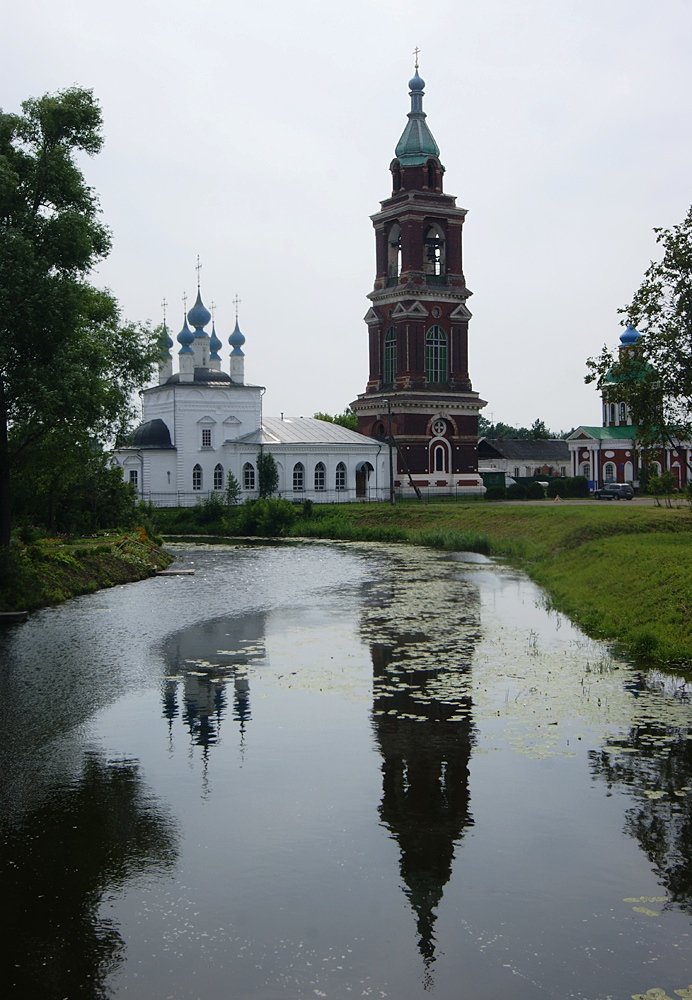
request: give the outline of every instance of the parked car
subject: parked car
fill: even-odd
[[[622,499],[629,500],[633,499],[634,495],[633,487],[629,484],[608,483],[593,493],[595,499],[612,500],[620,500]]]

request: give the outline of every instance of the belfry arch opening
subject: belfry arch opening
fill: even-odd
[[[388,234],[387,253],[387,274],[388,278],[398,279],[401,272],[401,229],[399,224],[395,222],[390,229]]]
[[[427,277],[440,277],[446,274],[446,240],[444,231],[439,225],[434,224],[427,227],[424,239],[424,270]]]

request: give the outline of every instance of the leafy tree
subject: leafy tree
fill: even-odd
[[[15,456],[11,486],[12,507],[17,513],[15,521],[45,528],[51,532],[86,533],[99,529],[131,525],[135,517],[136,501],[133,489],[124,482],[121,471],[110,463],[108,454],[91,439],[75,439],[67,430],[55,430],[46,434],[29,444]]]
[[[617,358],[605,347],[597,358],[588,358],[586,382],[596,382],[599,389],[616,382],[618,398],[629,406],[633,423],[638,428],[638,439],[644,448],[674,443],[692,438],[692,207],[684,220],[670,229],[655,228],[656,241],[663,249],[662,259],[651,263],[640,286],[629,305],[619,310],[629,324],[637,328],[642,335],[632,352],[621,352]]]
[[[547,427],[544,421],[537,418],[532,424],[530,428],[518,426],[509,425],[501,421],[493,422],[481,415],[479,419],[479,436],[494,439],[512,439],[525,440],[566,438],[572,431],[566,431],[554,432]]]
[[[238,505],[241,494],[241,490],[240,483],[231,471],[229,469],[227,476],[227,481],[224,499],[227,507],[232,507]]]
[[[277,467],[273,455],[267,452],[260,452],[257,456],[258,484],[259,498],[266,498],[271,496],[277,491],[279,482],[279,476]]]
[[[348,406],[341,414],[332,415],[319,411],[314,413],[314,418],[339,425],[351,430],[357,431],[357,416]]]
[[[140,326],[122,323],[117,303],[111,294],[91,286],[87,280],[92,269],[110,250],[110,235],[100,219],[97,196],[87,184],[75,160],[79,154],[95,155],[103,144],[101,110],[90,91],[75,88],[23,102],[21,114],[0,112],[0,546],[10,544],[10,478],[21,453],[56,431],[63,441],[93,439],[104,444],[129,422],[133,393],[146,383],[158,351],[151,331]]]

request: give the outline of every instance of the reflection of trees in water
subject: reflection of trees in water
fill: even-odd
[[[623,785],[632,790],[632,800],[625,813],[625,831],[636,839],[649,859],[672,901],[688,913],[692,913],[692,740],[688,726],[675,725],[649,720],[631,728],[625,737],[610,740],[604,748],[592,754],[592,770],[595,775],[607,781],[608,785]],[[680,696],[689,703],[689,692],[680,686]],[[646,685],[644,678],[640,678],[636,687],[643,691]],[[640,692],[630,685],[634,697]]]
[[[472,820],[469,810],[469,761],[473,739],[470,688],[470,662],[479,631],[480,609],[478,589],[453,577],[453,568],[438,559],[421,565],[409,556],[408,564],[400,562],[379,588],[374,588],[361,627],[369,639],[373,663],[373,727],[376,744],[382,758],[382,797],[378,815],[400,848],[400,872],[406,896],[416,916],[419,949],[425,964],[424,987],[431,989],[436,944],[435,933],[436,912],[451,875],[455,849]]]
[[[97,914],[105,892],[118,890],[129,877],[145,870],[170,870],[176,861],[177,847],[174,828],[170,819],[158,811],[141,778],[136,762],[107,763],[95,755],[87,756],[81,777],[72,786],[55,788],[52,798],[28,813],[15,825],[4,829],[1,866],[4,909],[13,931],[6,941],[0,966],[3,986],[9,995],[53,1000],[59,998],[106,998],[106,979],[124,958],[125,945],[115,925]]]

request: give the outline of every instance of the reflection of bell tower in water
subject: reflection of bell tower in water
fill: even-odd
[[[422,611],[418,618],[420,631],[406,633],[405,626],[381,620],[389,602],[381,590],[377,625],[381,640],[369,642],[373,664],[373,729],[376,745],[382,759],[382,796],[379,809],[380,820],[400,847],[399,867],[403,889],[416,918],[418,948],[425,964],[425,988],[431,986],[436,944],[435,928],[436,912],[451,874],[456,849],[470,824],[469,763],[473,740],[470,664],[479,628],[479,600],[476,588],[467,585],[458,596],[457,614],[442,613],[439,621]],[[400,595],[394,593],[392,602],[395,606]]]
[[[478,415],[485,402],[472,390],[468,361],[468,325],[471,314],[465,303],[471,294],[466,285],[462,263],[462,230],[467,210],[456,206],[456,198],[443,192],[444,169],[439,158],[439,149],[427,124],[423,107],[424,83],[416,71],[409,83],[411,108],[391,166],[392,192],[372,219],[376,236],[376,277],[365,320],[369,330],[369,376],[365,392],[351,405],[358,418],[358,430],[368,436],[393,439],[396,449],[395,487],[403,494],[422,487],[428,493],[479,493],[483,487],[477,469]]]

